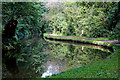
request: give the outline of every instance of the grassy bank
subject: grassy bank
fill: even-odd
[[[48,37],[48,38],[54,38],[54,39],[65,39],[65,40],[72,40],[75,41],[76,40],[76,41],[79,41],[84,43],[93,43],[93,44],[98,44],[98,45],[107,45],[107,46],[110,46],[111,44],[107,42],[103,42],[103,41],[96,41],[96,40],[85,40],[85,39],[78,39],[79,38],[57,37],[57,36],[53,36],[46,33],[44,34],[44,37]],[[87,38],[87,39],[93,39],[93,38]],[[102,39],[100,38],[99,39],[103,40],[103,38]],[[94,39],[96,39],[94,38]],[[84,37],[85,38],[85,37]]]
[[[120,49],[117,48],[117,46],[114,46],[116,50],[116,51],[106,58],[107,59],[97,61],[92,63],[89,63],[88,65],[78,68],[77,68],[67,71],[61,73],[56,75],[54,75],[51,77],[49,78],[118,78],[118,74],[119,70],[118,65],[118,53],[120,53]]]
[[[46,37],[50,37],[60,39],[66,39],[70,40],[68,39],[77,40],[88,42],[91,42],[97,44],[102,45],[104,44],[108,46],[112,46],[115,50],[112,54],[105,59],[94,62],[89,63],[88,65],[73,69],[66,71],[56,75],[54,75],[51,77],[48,78],[118,78],[118,73],[120,73],[120,68],[118,68],[118,55],[119,57],[118,53],[120,53],[120,47],[119,47],[116,45],[109,43],[100,41],[88,40],[84,40],[69,38],[59,37],[53,36],[46,34],[43,35]]]
[[[96,38],[91,38],[83,36],[83,37],[76,37],[78,38],[85,38],[90,39],[94,39],[107,40],[111,40],[118,41],[118,39],[111,39],[102,37]],[[52,36],[47,33],[44,33],[44,36],[52,37],[56,37],[54,36]],[[77,36],[68,36],[71,37],[75,37]],[[62,36],[66,36],[64,35],[59,35]],[[54,35],[58,35],[60,34],[56,34]]]

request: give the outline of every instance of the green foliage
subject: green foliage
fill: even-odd
[[[18,21],[18,24],[16,30],[16,34],[13,39],[6,38],[2,38],[2,45],[3,59],[3,63],[5,66],[5,61],[9,58],[14,58],[16,59],[16,63],[20,70],[22,70],[19,72],[26,73],[25,75],[23,74],[19,75],[19,74],[13,77],[21,77],[21,76],[26,78],[26,77],[35,75],[37,76],[41,76],[41,72],[43,72],[42,65],[42,67],[39,66],[44,64],[42,63],[45,62],[45,58],[46,56],[45,54],[41,52],[43,47],[41,47],[41,44],[37,44],[40,46],[32,47],[36,44],[32,42],[36,41],[28,40],[22,40],[27,37],[27,38],[34,37],[36,35],[37,35],[41,34],[45,27],[42,26],[46,26],[48,25],[44,24],[46,22],[43,20],[44,12],[47,12],[47,10],[43,4],[41,3],[43,2],[38,3],[34,2],[5,2],[3,3],[2,4],[2,30],[4,30],[4,24],[8,23],[8,21],[10,21],[13,17],[13,19]],[[45,43],[41,41],[37,43]],[[38,50],[40,51],[37,51]]]
[[[47,10],[44,6],[42,2],[38,3],[34,2],[6,2],[2,3],[2,10],[3,8],[2,12],[3,16],[2,17],[2,23],[4,24],[11,20],[12,18],[16,20],[18,20],[18,24],[17,26],[15,39],[16,38],[20,39],[26,37],[30,35],[37,34],[41,32],[41,29],[43,25],[44,24],[40,23],[42,20],[42,19],[44,12],[47,12]]]
[[[110,34],[112,34],[108,37],[111,39],[113,39],[120,40],[120,29],[119,25],[117,25]],[[117,35],[116,36],[116,34],[117,34]]]
[[[63,14],[61,13],[60,13],[56,15],[52,18],[51,17],[50,26],[52,26],[54,30],[53,31],[54,34],[61,34],[59,35],[63,34],[67,34],[66,31],[67,29],[68,31],[68,26],[67,28],[68,24],[67,25],[66,21]]]
[[[111,36],[114,35],[114,36],[117,35],[117,36],[120,34],[112,34],[110,33],[114,33],[114,29],[119,19],[118,2],[86,2],[79,2],[67,3],[66,1],[65,6],[64,6],[61,4],[64,8],[65,9],[61,9],[61,12],[59,11],[52,15],[49,15],[50,14],[56,9],[54,8],[49,10],[47,17],[48,16],[49,18],[49,16],[53,18],[49,19],[50,24],[48,25],[52,26],[53,30],[52,32],[55,34],[63,35],[76,36],[81,37],[82,35],[82,30],[84,30],[83,35],[83,36],[90,37],[95,37],[95,38],[99,37],[103,37],[110,38],[110,34]],[[115,39],[117,37],[112,37],[112,39]],[[116,29],[116,32],[120,31]]]
[[[17,20],[18,21],[17,28],[15,30],[16,33],[14,37],[12,38],[14,39],[2,38],[2,47],[3,45],[2,49],[7,51],[8,50],[17,50],[18,48],[19,47],[20,50],[21,48],[20,46],[17,46],[18,43],[19,45],[19,41],[22,39],[30,36],[33,37],[36,35],[38,36],[44,33],[41,32],[45,30],[43,29],[46,27],[43,27],[48,25],[44,24],[46,22],[43,19],[45,11],[46,13],[47,11],[47,10],[43,4],[42,2],[38,3],[34,2],[3,2],[2,5],[2,32],[4,29],[4,24],[8,23],[11,19]],[[13,43],[16,43],[16,45],[15,44]]]

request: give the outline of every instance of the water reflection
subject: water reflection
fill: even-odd
[[[110,51],[113,52],[113,50],[112,46],[100,45],[89,42],[79,41],[75,40],[71,40],[70,38],[70,40],[66,40],[62,39],[63,40],[59,39],[49,38],[45,37],[46,40],[51,41],[60,42],[73,44],[78,45],[88,46],[96,48],[105,49]]]
[[[47,67],[46,73],[45,71],[42,75],[42,77],[51,76],[52,74],[56,74],[62,72],[66,70],[70,70],[69,69],[84,65],[88,64],[88,63],[96,61],[100,59],[104,59],[112,53],[108,52],[108,53],[102,51],[98,49],[93,49],[84,45],[85,46],[81,45],[74,45],[63,43],[55,43],[51,42],[53,43],[48,43],[50,44],[48,48],[45,50],[46,54],[49,54],[51,58],[52,57],[54,60],[54,64],[56,60],[58,61],[59,59],[59,62],[56,62],[56,65],[52,65],[52,63],[50,63]],[[60,63],[61,65],[61,66],[59,65]],[[94,47],[93,45],[92,47]],[[62,63],[63,62],[65,63]],[[54,70],[51,70],[52,69]]]
[[[47,71],[43,73],[41,77],[44,78],[48,76],[50,76],[54,74],[60,73],[60,72],[64,71],[65,65],[64,65],[59,61],[52,60],[54,61],[48,60],[46,64],[45,65],[47,70],[45,70]]]
[[[5,61],[6,69],[11,73],[13,74],[11,75],[15,75],[19,73],[18,67],[16,63],[16,58],[9,58]]]
[[[42,40],[43,39],[37,40],[36,38],[36,44],[31,42],[33,41],[31,40],[26,40],[21,42],[24,44],[24,48],[19,52],[15,52],[14,54],[18,55],[16,56],[18,57],[14,57],[11,59],[6,60],[9,57],[3,58],[6,62],[3,62],[3,74],[6,74],[2,76],[5,78],[33,78],[40,77],[45,78],[43,77],[54,75],[52,74],[57,74],[64,71],[74,68],[84,65],[88,64],[88,63],[96,61],[100,59],[104,59],[112,53],[108,52],[104,52],[98,49],[93,49],[84,45],[75,45],[63,43],[55,43]],[[7,54],[7,51],[6,53],[3,54]],[[9,75],[12,74],[13,76]],[[29,47],[28,45],[29,42]],[[12,53],[14,52],[10,52]]]

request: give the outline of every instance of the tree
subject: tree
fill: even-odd
[[[18,22],[16,33],[18,36],[18,38],[23,38],[23,36],[31,34],[35,34],[37,32],[38,34],[39,29],[40,31],[42,27],[40,23],[40,22],[43,16],[43,13],[47,11],[47,10],[44,6],[42,2],[41,3],[29,2],[5,2],[2,4],[3,8],[2,6],[3,14],[2,12],[3,16],[2,21],[3,24],[7,23],[12,20],[17,20]],[[3,27],[4,29],[4,26]]]
[[[48,20],[50,21],[49,25],[53,27],[53,33],[56,34],[63,35],[76,36],[81,37],[82,31],[83,29],[84,31],[83,36],[90,37],[105,37],[110,38],[113,34],[114,32],[117,35],[114,31],[118,32],[119,31],[118,27],[116,27],[117,22],[118,24],[119,18],[119,5],[120,3],[116,2],[75,2],[71,3],[65,2],[64,5],[62,3],[61,6],[65,7],[60,11],[54,12],[55,9],[56,8],[49,9],[51,10],[47,13],[51,15],[53,12],[56,13],[54,15],[50,16],[52,18]],[[112,37],[114,40],[117,36],[116,37]],[[63,17],[63,21],[62,19]]]

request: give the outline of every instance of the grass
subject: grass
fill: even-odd
[[[116,51],[105,59],[104,60],[100,60],[92,63],[89,63],[88,65],[78,68],[77,68],[67,71],[61,73],[56,75],[54,75],[51,77],[48,78],[118,78],[118,69],[119,71],[118,66],[118,53],[120,52],[120,48],[119,50],[116,46],[114,46],[116,49]]]
[[[74,40],[76,40],[86,42],[90,42],[95,44],[104,45],[108,45],[109,47],[109,43],[107,42],[99,41],[91,40],[79,39],[75,38],[71,38],[65,37],[67,38],[63,37],[60,37],[48,35],[46,32],[44,35],[44,37],[48,37],[58,39],[64,39],[68,40],[66,39],[71,40],[69,39]],[[91,38],[86,38],[89,39],[93,39]]]
[[[118,78],[118,73],[120,73],[120,68],[118,66],[118,59],[119,59],[118,57],[120,54],[118,56],[118,53],[120,53],[120,47],[119,47],[116,45],[110,43],[98,41],[90,40],[84,40],[87,41],[98,44],[104,44],[108,46],[113,46],[113,47],[115,50],[111,55],[106,58],[107,59],[97,61],[92,63],[90,63],[87,65],[79,68],[75,68],[61,73],[59,74],[54,75],[50,77],[47,78]],[[50,36],[50,35],[45,34],[44,36],[60,39],[65,39],[62,37]],[[75,39],[75,38],[72,40],[81,40],[79,39]],[[64,38],[67,39],[73,39],[71,38]],[[84,41],[83,39],[82,41]]]
[[[110,40],[119,41],[116,39],[111,39],[102,37],[96,38],[95,38],[83,37],[85,36],[81,37],[77,37],[78,38],[84,38],[91,39],[95,39],[106,40]],[[47,36],[54,37],[46,33],[44,33],[44,36]],[[71,37],[75,37],[77,36],[68,36]],[[64,35],[59,35],[62,36],[66,36]],[[54,34],[57,35],[59,34]]]
[[[102,48],[103,47],[97,46],[87,45],[88,48],[94,49],[98,49],[105,52],[112,52],[110,50]],[[55,43],[62,43],[64,42],[56,41],[46,40],[48,39],[45,40],[48,41],[52,43],[52,42]],[[76,46],[80,46],[81,45],[86,47],[86,45],[82,44],[77,44],[79,45],[72,43],[70,43]],[[91,40],[91,42],[97,43],[95,41]],[[104,43],[99,41],[99,45],[101,42],[102,44]],[[66,44],[71,44],[69,43],[64,43]],[[55,36],[55,38],[56,38],[56,37]],[[84,42],[85,42],[85,41],[84,40]],[[106,44],[107,44],[107,43],[106,42]]]

